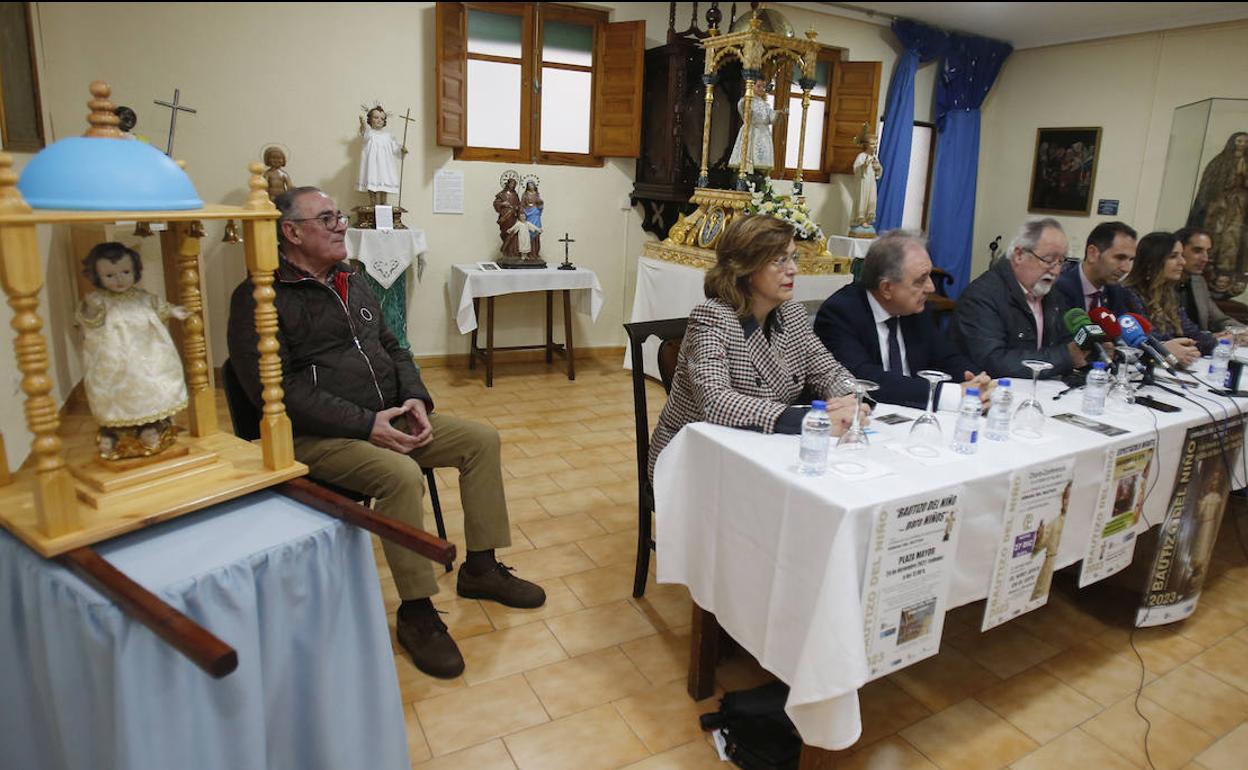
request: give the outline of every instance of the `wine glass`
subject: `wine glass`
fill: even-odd
[[[940,425],[935,414],[934,400],[939,383],[953,379],[945,372],[934,370],[921,370],[916,374],[929,382],[929,394],[926,411],[911,425],[908,439],[909,451],[916,456],[934,457],[940,452],[937,448],[942,444],[943,438]]]
[[[861,424],[860,416],[863,397],[868,392],[879,389],[879,385],[875,382],[863,379],[852,379],[846,381],[856,397],[856,404],[851,425],[839,439],[836,445],[835,449],[839,451],[856,451],[868,448],[869,442],[867,435]]]
[[[1037,396],[1038,377],[1041,372],[1052,368],[1052,364],[1046,361],[1030,360],[1025,360],[1021,363],[1032,371],[1032,391],[1030,397],[1021,403],[1014,414],[1013,423],[1013,433],[1023,438],[1038,438],[1042,436],[1045,417],[1043,407]]]
[[[1138,349],[1120,345],[1116,347],[1116,352],[1120,353],[1123,360],[1118,363],[1113,385],[1107,395],[1106,406],[1108,411],[1119,414],[1129,412],[1135,401],[1135,387],[1131,381],[1130,376],[1141,353]]]

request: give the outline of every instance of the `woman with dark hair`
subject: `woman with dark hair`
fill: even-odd
[[[792,226],[780,219],[756,214],[735,220],[724,233],[717,247],[717,263],[705,274],[704,291],[707,298],[690,313],[669,396],[650,443],[649,473],[652,480],[657,456],[686,423],[702,421],[770,433],[799,433],[806,407],[793,405],[804,390],[827,401],[834,435],[840,436],[852,421],[855,405],[848,383],[854,376],[839,364],[811,329],[804,306],[793,300],[793,285],[798,269]]]
[[[1201,330],[1189,317],[1178,301],[1177,287],[1183,275],[1184,260],[1181,242],[1170,232],[1159,231],[1147,234],[1138,241],[1134,265],[1122,284],[1128,290],[1125,303],[1129,311],[1144,315],[1152,322],[1154,335],[1186,366],[1212,351],[1216,341],[1213,336]]]

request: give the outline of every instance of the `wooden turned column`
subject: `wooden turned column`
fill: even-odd
[[[190,314],[182,323],[183,333],[182,351],[188,390],[188,417],[191,436],[202,437],[218,431],[215,395],[211,386],[204,329],[203,312],[199,266],[201,243],[195,233],[202,232],[202,227],[195,227],[198,223],[179,222],[173,225],[178,275],[178,301]]]
[[[14,349],[21,377],[21,389],[26,396],[24,405],[27,427],[33,435],[31,447],[34,471],[32,486],[39,530],[47,537],[54,537],[81,528],[73,482],[61,452],[62,444],[58,435],[59,421],[56,401],[49,395],[54,384],[48,373],[48,345],[42,333],[43,322],[38,313],[39,293],[44,283],[34,224],[0,225],[0,276],[14,314],[10,325],[16,333]],[[0,215],[30,213],[16,188],[17,175],[12,171],[12,157],[6,153],[0,153]]]
[[[273,303],[275,292],[272,286],[278,263],[275,221],[247,219],[244,223],[244,244],[247,268],[254,287],[255,311],[255,325],[258,337],[259,369],[263,403],[260,427],[264,466],[271,471],[290,466],[294,462],[291,424],[283,404],[282,370],[276,333],[278,329],[277,314]],[[261,175],[265,167],[258,162],[249,165],[251,193],[244,208],[253,211],[277,211],[267,195],[267,184]]]

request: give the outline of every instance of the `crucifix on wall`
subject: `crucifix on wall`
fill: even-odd
[[[175,88],[175,92],[172,102],[167,102],[159,100],[154,100],[154,104],[171,108],[171,119],[166,154],[172,159],[172,154],[175,134],[177,117],[179,110],[193,114],[197,114],[197,110],[180,104],[180,89]]]

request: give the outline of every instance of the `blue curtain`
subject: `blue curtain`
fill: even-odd
[[[879,233],[901,226],[911,151],[914,115],[914,81],[918,66],[943,54],[948,44],[948,36],[944,31],[909,20],[898,19],[893,22],[892,30],[904,49],[892,74],[886,102],[884,124],[879,150],[880,161],[884,169],[879,188],[875,226]]]
[[[984,38],[951,34],[936,91],[936,122],[938,133],[931,206],[929,210],[929,249],[934,264],[954,277],[948,293],[955,298],[968,283],[971,258],[980,129],[980,108],[1006,59],[1013,50],[1009,44]]]

